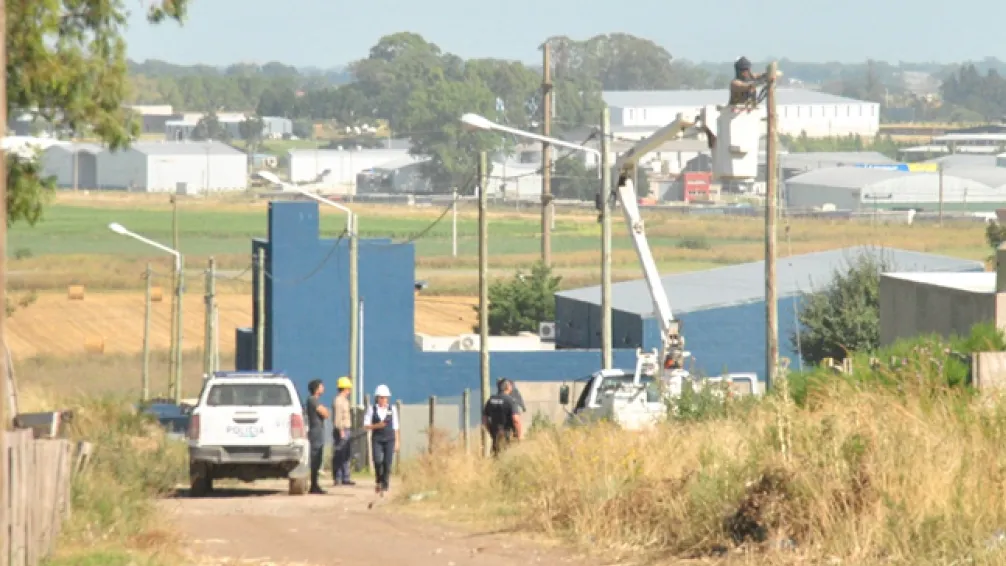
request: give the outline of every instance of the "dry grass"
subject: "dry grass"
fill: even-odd
[[[908,394],[900,397],[836,384],[821,391],[809,411],[769,400],[723,418],[704,422],[670,423],[649,434],[623,432],[606,425],[539,432],[492,464],[449,450],[421,459],[404,471],[406,493],[436,492],[421,504],[449,511],[452,516],[492,522],[532,533],[542,533],[618,558],[644,556],[670,562],[694,560],[701,563],[882,565],[1003,564],[1006,548],[989,544],[1006,525],[1006,404],[979,404],[956,393]],[[788,418],[790,435],[779,437],[780,414]],[[781,450],[780,438],[786,438],[787,452]]]
[[[22,410],[73,409],[74,418],[70,428],[70,438],[90,441],[94,447],[91,462],[83,473],[75,477],[72,489],[72,515],[58,541],[56,554],[49,563],[54,566],[117,565],[157,566],[181,563],[179,539],[172,527],[156,514],[155,499],[158,495],[168,493],[186,476],[185,445],[168,439],[157,423],[139,414],[124,395],[87,396],[71,394],[66,388],[58,389],[45,381],[22,377],[19,398]],[[84,376],[96,369],[78,366]]]

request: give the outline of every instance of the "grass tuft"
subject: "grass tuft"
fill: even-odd
[[[627,432],[605,423],[576,428],[542,427],[495,462],[465,456],[456,446],[417,459],[403,470],[404,495],[429,494],[416,504],[447,511],[453,516],[548,535],[616,559],[639,556],[708,561],[712,563],[906,565],[951,564],[1001,564],[1006,557],[1006,547],[993,544],[1006,521],[1006,405],[977,399],[961,388],[898,391],[870,383],[836,380],[815,386],[813,404],[803,407],[775,397],[735,410],[730,406],[705,418],[674,419],[648,433]]]

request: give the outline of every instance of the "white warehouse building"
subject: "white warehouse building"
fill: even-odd
[[[246,154],[220,142],[135,142],[128,149],[116,151],[102,151],[96,158],[98,189],[121,189],[140,192],[175,192],[198,193],[247,190],[248,181],[248,158]]]
[[[62,188],[70,188],[93,189],[98,187],[97,172],[97,157],[104,149],[101,145],[89,143],[60,143],[51,145],[42,152],[40,158],[43,175],[54,177],[56,186]]]
[[[360,173],[374,169],[391,162],[396,162],[410,155],[406,149],[296,149],[288,152],[290,181],[296,183],[316,183],[315,187],[334,193],[352,195],[356,193],[357,177]]]
[[[797,137],[805,132],[808,137],[819,138],[858,135],[869,138],[878,135],[880,122],[880,104],[863,101],[805,89],[779,88],[777,94],[779,134]],[[727,90],[716,90],[646,91],[606,91],[602,93],[603,100],[610,107],[612,128],[657,129],[672,122],[680,112],[687,118],[695,117],[701,107],[725,105],[729,98]],[[761,104],[756,111],[765,115],[765,104]]]
[[[940,177],[939,173],[902,171],[852,167],[833,167],[813,170],[786,180],[784,186],[784,193],[788,207],[799,209],[822,208],[831,205],[837,210],[864,211],[898,208],[918,208],[926,210],[937,210],[940,200]],[[981,204],[1006,203],[1006,168],[998,167],[954,168],[943,174],[943,202],[953,208],[960,208],[969,204]]]

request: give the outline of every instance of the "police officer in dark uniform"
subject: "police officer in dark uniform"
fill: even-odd
[[[519,440],[522,435],[522,430],[520,409],[516,402],[510,395],[513,390],[513,385],[509,380],[503,379],[498,382],[498,392],[488,399],[483,410],[483,424],[492,439],[492,454],[496,456],[513,440]]]

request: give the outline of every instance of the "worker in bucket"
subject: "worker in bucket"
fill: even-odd
[[[514,440],[520,440],[522,432],[520,408],[511,395],[513,391],[513,383],[506,379],[502,379],[497,382],[497,393],[489,397],[483,409],[482,424],[486,429],[492,441],[492,456],[497,456]]]
[[[737,59],[734,64],[735,72],[735,78],[730,82],[728,105],[736,111],[747,109],[749,111],[754,109],[759,101],[757,86],[763,82],[764,76],[760,74],[753,74],[751,68],[751,63],[747,58],[742,56]],[[715,150],[716,137],[706,123],[700,126],[707,138],[709,150]]]
[[[352,389],[352,382],[348,377],[342,376],[337,381],[338,392],[333,401],[332,419],[333,423],[333,473],[335,486],[350,486],[355,484],[350,478],[351,441],[352,425],[350,396]]]
[[[730,93],[728,105],[734,107],[745,107],[752,108],[756,106],[758,101],[758,95],[757,88],[760,83],[763,76],[759,74],[753,74],[751,70],[751,63],[747,58],[742,56],[736,60],[734,65],[735,71],[735,76],[730,85]]]
[[[364,430],[372,430],[372,460],[375,471],[375,492],[382,498],[388,490],[394,456],[400,449],[399,417],[396,410],[390,403],[391,392],[387,385],[381,384],[375,389],[375,404],[367,408],[363,418]]]

